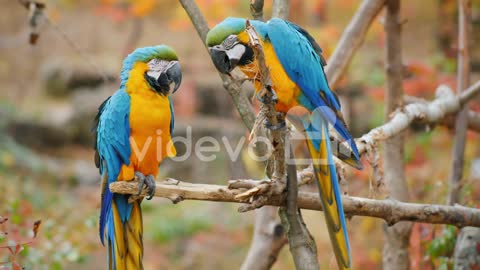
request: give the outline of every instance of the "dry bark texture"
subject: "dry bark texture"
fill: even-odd
[[[458,113],[456,117],[455,126],[454,144],[452,151],[452,167],[449,182],[449,195],[446,202],[451,205],[459,202],[459,196],[461,185],[461,181],[463,177],[464,161],[466,138],[466,134],[468,123],[468,110],[465,106]],[[457,66],[458,64],[457,77],[457,95],[461,93],[470,84],[470,57],[469,40],[471,29],[471,0],[458,0],[459,19],[458,49]]]
[[[391,199],[378,200],[359,197],[347,196],[342,196],[342,201],[346,215],[351,216],[368,216],[383,219],[390,225],[394,224],[401,221],[411,221],[436,224],[450,224],[460,227],[471,226],[480,227],[480,209],[466,207],[458,205],[453,206],[428,204],[406,203]],[[176,203],[186,200],[198,200],[224,202],[241,203],[247,204],[249,202],[238,198],[237,195],[254,186],[258,181],[251,180],[251,186],[246,186],[240,189],[230,189],[226,186],[221,185],[195,184],[172,179],[156,183],[156,189],[155,196],[160,197],[167,198]],[[313,192],[305,192],[301,191],[298,195],[297,201],[299,209],[322,210],[321,204],[317,193]],[[138,181],[121,181],[110,184],[110,190],[115,193],[126,194],[138,194]],[[279,206],[285,205],[285,194],[274,194],[265,201],[266,205]]]
[[[401,34],[400,11],[400,0],[387,0],[387,9],[385,22],[386,40],[386,71],[387,75],[386,94],[386,104],[385,111],[387,121],[391,113],[403,105],[403,72],[402,53]],[[404,153],[404,133],[399,133],[385,141],[383,161],[384,167],[384,177],[387,190],[390,197],[401,201],[409,201],[409,196],[405,178]],[[385,227],[385,240],[383,252],[383,269],[388,270],[408,270],[410,265],[408,248],[409,246],[409,238],[412,224],[409,222],[401,222],[390,227]]]

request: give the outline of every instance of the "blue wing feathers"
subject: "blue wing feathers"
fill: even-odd
[[[119,90],[103,105],[99,114],[99,120],[97,130],[97,151],[99,152],[100,160],[100,168],[101,172],[107,167],[109,179],[109,182],[115,181],[120,170],[121,164],[129,165],[130,161],[131,150],[129,141],[130,131],[129,121],[130,103],[130,96],[123,90]]]
[[[102,192],[102,198],[100,218],[100,238],[104,243],[104,231],[110,215],[111,215],[111,207],[112,199],[115,199],[118,208],[124,222],[130,214],[132,206],[128,206],[127,199],[124,195],[113,195],[110,191],[107,185],[117,180],[122,164],[129,165],[130,161],[131,150],[129,141],[130,133],[129,117],[130,109],[130,96],[126,93],[124,89],[120,89],[100,106],[97,117],[96,134],[96,151],[98,155],[100,174],[107,174],[107,182],[104,186]]]
[[[281,64],[288,75],[300,88],[304,97],[299,98],[300,102],[310,110],[314,112],[318,107],[322,115],[339,133],[344,139],[349,141],[350,146],[356,158],[359,159],[359,153],[354,141],[343,121],[337,117],[335,111],[340,111],[341,107],[335,94],[330,89],[323,68],[323,61],[320,54],[321,50],[319,46],[307,32],[298,26],[294,24],[278,18],[273,18],[267,23],[268,27],[268,37]]]

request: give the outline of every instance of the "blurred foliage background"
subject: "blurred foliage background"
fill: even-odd
[[[100,178],[93,162],[92,135],[90,131],[98,105],[117,89],[122,59],[136,47],[165,43],[174,47],[178,52],[184,72],[182,88],[174,95],[177,136],[188,136],[187,127],[192,126],[192,138],[194,142],[203,136],[225,137],[234,145],[246,132],[203,46],[187,16],[177,1],[157,0],[108,0],[98,1],[48,0],[44,11],[49,21],[40,23],[36,45],[29,45],[28,11],[15,0],[1,2],[0,31],[0,215],[10,220],[0,225],[0,231],[9,232],[8,237],[0,233],[0,246],[17,244],[30,234],[31,224],[38,219],[42,220],[39,236],[19,253],[17,260],[28,269],[104,269],[106,253],[98,238],[99,186]],[[208,202],[186,201],[174,206],[168,200],[154,199],[143,204],[145,229],[145,269],[230,269],[239,267],[246,254],[253,229],[253,213],[238,214],[235,205]],[[455,89],[456,53],[456,1],[447,0],[402,1],[404,59],[406,76],[404,86],[406,94],[427,98],[433,98],[435,87],[444,82]],[[344,108],[353,133],[357,137],[383,122],[384,56],[384,34],[381,16],[374,21],[364,44],[355,57],[337,90],[345,99]],[[407,174],[412,201],[443,204],[446,200],[447,182],[451,159],[452,131],[440,125],[431,129],[419,126],[409,130],[406,148]],[[342,32],[359,5],[359,0],[291,0],[290,20],[306,28],[323,48],[327,59],[331,55]],[[251,177],[246,159],[230,161],[223,146],[213,162],[203,163],[193,156],[183,163],[167,161],[161,165],[160,178],[167,176],[193,182],[226,184],[228,179]],[[415,224],[411,238],[412,269],[435,269],[448,266],[457,232],[456,228],[426,224]],[[383,244],[382,221],[370,218],[354,217],[349,226],[355,266],[359,269],[379,269]],[[480,146],[477,134],[468,132],[466,181],[462,189],[462,203],[477,208],[480,196]],[[227,16],[249,17],[249,0],[197,0],[211,27]],[[330,269],[335,265],[322,215],[316,212],[304,211],[306,221],[317,242],[322,269]],[[360,172],[348,170],[350,195],[368,196],[372,171],[368,168]],[[473,21],[473,79],[479,79],[480,58],[480,3],[474,0]],[[293,269],[293,262],[285,247],[273,269]],[[6,249],[0,248],[0,262],[8,261],[11,255]],[[271,1],[265,1],[265,15],[269,17]],[[478,99],[469,106],[473,110],[480,111]],[[180,155],[187,150],[178,145]],[[248,84],[245,91],[252,91]]]

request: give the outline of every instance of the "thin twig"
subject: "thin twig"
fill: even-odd
[[[380,12],[385,3],[385,0],[363,0],[354,16],[344,31],[333,54],[328,61],[325,72],[331,88],[335,88],[336,85],[348,66],[355,53],[362,44],[369,28],[373,21]]]
[[[67,44],[73,49],[101,76],[105,83],[109,81],[108,76],[103,69],[101,69],[85,50],[79,47],[75,41],[59,26],[48,17],[45,12],[41,12],[38,16],[42,16],[47,24],[52,27]],[[44,9],[45,5],[39,2],[31,0],[18,0],[19,4],[20,4],[29,10],[30,3],[33,3],[37,5],[41,5],[41,8]],[[38,21],[41,18],[37,18]]]
[[[468,115],[468,109],[465,107],[460,110],[456,116],[454,142],[452,152],[452,165],[449,180],[449,189],[447,203],[451,205],[458,202],[461,185],[461,181],[463,177],[464,161],[466,138]],[[459,22],[458,47],[458,54],[457,91],[457,95],[461,94],[462,90],[469,85],[470,71],[470,53],[469,44],[471,17],[471,0],[458,0],[458,6],[459,14],[458,18]]]

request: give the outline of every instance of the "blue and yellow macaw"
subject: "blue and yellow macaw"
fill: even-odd
[[[266,23],[259,21],[250,21],[259,35],[263,46],[266,64],[269,69],[272,82],[272,87],[276,94],[278,101],[276,105],[276,110],[299,119],[302,127],[307,136],[307,144],[312,158],[320,195],[333,248],[340,269],[351,269],[351,257],[346,225],[337,176],[333,160],[333,150],[330,141],[328,123],[348,142],[351,149],[347,154],[343,149],[338,153],[338,157],[356,168],[362,168],[357,148],[354,141],[347,128],[342,116],[340,104],[336,94],[330,90],[323,69],[325,63],[320,47],[309,33],[293,23],[278,18],[274,18]],[[217,69],[224,74],[229,74],[236,66],[249,78],[253,80],[257,92],[261,86],[257,76],[259,71],[258,66],[253,49],[249,45],[249,38],[246,32],[246,20],[239,18],[227,18],[209,31],[206,40],[213,61]]]
[[[162,45],[137,49],[124,60],[120,78],[120,89],[105,101],[100,107],[96,119],[96,124],[94,128],[96,140],[95,149],[95,162],[102,176],[102,188],[100,222],[100,238],[103,245],[106,239],[108,250],[108,265],[110,270],[119,270],[142,269],[143,245],[142,239],[143,229],[142,215],[140,205],[143,198],[129,195],[114,194],[109,191],[109,184],[116,181],[132,181],[136,176],[140,179],[139,194],[145,186],[150,196],[146,199],[151,199],[155,191],[155,180],[160,162],[167,156],[174,156],[176,152],[171,140],[174,124],[174,117],[173,106],[169,95],[177,90],[181,82],[182,74],[176,53],[169,46]]]

